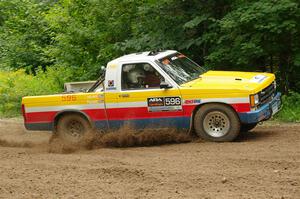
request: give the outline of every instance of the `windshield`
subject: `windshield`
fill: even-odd
[[[184,55],[179,53],[177,53],[163,58],[158,61],[158,62],[160,66],[176,83],[180,85],[186,83],[195,79],[199,78],[199,74],[200,75],[207,71],[206,70],[195,63]]]

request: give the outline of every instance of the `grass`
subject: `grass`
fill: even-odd
[[[41,70],[37,70],[37,75],[35,76],[28,74],[26,74],[24,70],[12,71],[0,71],[0,118],[7,118],[19,116],[21,113],[21,101],[23,96],[29,96],[49,94],[57,93],[62,91],[63,87],[63,83],[69,80],[71,73],[64,68],[50,68],[46,73]]]
[[[284,95],[282,98],[282,108],[280,112],[274,117],[274,120],[278,121],[287,122],[300,122],[300,94],[295,92],[290,92],[290,94],[288,95]]]

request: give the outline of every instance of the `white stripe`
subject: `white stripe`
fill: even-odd
[[[219,102],[231,104],[242,103],[249,103],[249,98],[208,98],[206,99],[201,99],[201,103],[214,102]],[[112,103],[107,103],[106,106],[108,108],[126,108],[143,107],[147,107],[147,102],[145,101],[140,101],[138,102],[130,102]],[[187,100],[189,99],[185,99],[183,100]],[[195,99],[190,99],[193,100]]]
[[[141,101],[137,102],[128,102],[112,103],[108,103],[106,104],[106,108],[127,108],[142,107],[147,107],[147,101]]]
[[[201,99],[201,103],[214,102],[219,102],[231,104],[242,103],[249,103],[249,98],[245,97],[247,98],[215,98]]]
[[[104,104],[102,103],[98,103],[100,104],[90,104],[72,105],[54,106],[36,107],[25,107],[25,111],[26,113],[37,112],[43,112],[56,111],[60,111],[70,109],[77,110],[94,109],[104,109]]]

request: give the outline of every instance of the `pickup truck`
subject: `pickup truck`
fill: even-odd
[[[221,142],[234,140],[240,132],[251,130],[260,122],[270,119],[273,115],[279,111],[281,104],[281,94],[276,91],[276,83],[274,74],[257,72],[207,71],[184,55],[174,50],[145,52],[126,55],[111,61],[107,65],[103,76],[99,78],[93,86],[85,92],[57,94],[53,95],[22,97],[22,109],[26,130],[50,130],[64,139],[80,140],[88,132],[97,128],[103,132],[110,132],[128,125],[135,129],[176,129],[190,133],[194,133],[206,140]]]

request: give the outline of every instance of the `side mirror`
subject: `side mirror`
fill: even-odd
[[[101,66],[100,69],[100,70],[103,74],[106,70],[106,67],[105,66]]]
[[[168,83],[163,81],[163,82],[160,83],[160,88],[163,89],[168,89],[173,87]]]

